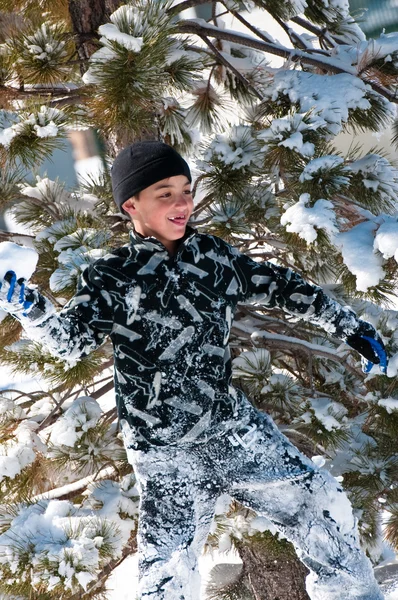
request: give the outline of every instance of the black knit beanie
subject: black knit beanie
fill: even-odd
[[[112,184],[114,200],[121,211],[124,202],[146,188],[163,179],[178,175],[185,175],[191,183],[192,179],[189,166],[179,153],[170,146],[160,141],[145,141],[132,144],[121,151],[115,159],[111,171]]]

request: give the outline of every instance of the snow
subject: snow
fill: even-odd
[[[7,271],[14,271],[18,278],[30,279],[36,268],[39,256],[37,252],[32,248],[16,244],[12,242],[0,242],[0,280],[2,280]]]
[[[326,155],[312,160],[306,164],[300,176],[299,181],[302,182],[310,180],[313,180],[315,176],[318,176],[326,171],[326,172],[344,163],[344,159],[336,155]],[[348,178],[342,178],[345,185],[349,182]]]
[[[390,414],[394,412],[394,411],[398,411],[398,399],[390,397],[386,398],[383,398],[379,400],[378,401],[378,405],[384,407],[387,411]]]
[[[284,146],[294,150],[306,158],[313,156],[315,148],[314,144],[305,140],[305,137],[313,131],[324,125],[324,121],[318,117],[299,113],[295,113],[294,115],[273,119],[268,128],[258,134],[258,139],[265,143],[262,149],[263,152],[267,151],[268,147],[271,142],[276,143],[280,146]]]
[[[398,171],[394,165],[389,162],[386,158],[377,154],[370,154],[350,163],[346,168],[354,173],[359,173],[362,175],[364,184],[368,189],[372,189],[380,194],[382,198],[394,202],[398,209]]]
[[[304,156],[312,156],[314,152],[314,145],[308,142],[304,143],[303,140],[303,135],[299,132],[295,132],[288,138],[280,142],[279,145],[289,148],[292,150],[296,150]]]
[[[398,41],[398,33],[394,32],[386,34],[382,32],[379,38],[366,40],[364,39],[354,46],[342,45],[338,47],[336,51],[338,58],[350,64],[360,64],[362,60],[369,61],[370,57],[374,57],[378,60],[384,58],[386,63],[387,62],[397,61]]]
[[[43,499],[30,504],[20,504],[17,508],[17,514],[8,515],[9,525],[0,536],[0,563],[8,564],[11,572],[10,583],[19,577],[18,563],[20,558],[20,553],[29,552],[32,562],[30,574],[33,589],[44,584],[48,589],[79,591],[95,580],[102,563],[101,548],[105,543],[112,548],[116,556],[120,554],[131,533],[136,527],[138,508],[138,495],[132,476],[125,476],[120,483],[106,481],[89,485],[88,491],[89,495],[81,508],[66,500]]]
[[[34,431],[38,428],[37,422],[25,420],[20,423],[16,428],[12,439],[0,445],[0,481],[6,477],[13,479],[28,465],[32,463],[36,457],[36,451],[45,452],[46,448]]]
[[[247,378],[251,376],[256,376],[260,372],[265,372],[270,365],[270,354],[268,350],[264,348],[260,348],[252,350],[247,350],[243,352],[237,357],[233,359],[232,364],[235,377],[243,377]]]
[[[273,75],[273,80],[264,92],[265,97],[276,102],[279,95],[287,95],[293,104],[298,104],[300,113],[311,113],[316,117],[323,120],[324,124],[333,135],[337,135],[342,129],[349,116],[349,111],[357,109],[368,110],[372,106],[367,98],[368,90],[366,84],[356,76],[348,73],[343,73],[327,76],[299,71],[269,69],[270,75]],[[389,103],[385,101],[386,109],[389,113],[392,121],[395,112]]]
[[[58,135],[61,130],[65,130],[66,126],[66,119],[64,114],[60,110],[42,105],[37,112],[28,113],[13,114],[11,119],[15,121],[11,126],[0,129],[0,144],[8,148],[15,137],[26,135],[30,133],[35,133],[40,138],[54,137]]]
[[[342,423],[338,420],[348,412],[343,405],[334,401],[326,397],[319,398],[309,398],[310,408],[310,413],[305,413],[300,418],[305,422],[310,424],[313,415],[318,421],[320,421],[327,431],[331,431],[342,428]]]
[[[348,268],[356,277],[356,286],[359,291],[367,291],[369,287],[377,285],[384,276],[384,271],[382,267],[382,256],[373,253],[374,235],[377,225],[371,221],[365,221],[354,227],[350,230],[336,236],[336,244],[341,247],[343,259]]]
[[[71,194],[67,192],[59,182],[53,181],[46,177],[42,178],[39,176],[36,177],[36,185],[26,185],[22,186],[21,191],[22,194],[48,203],[49,199],[54,202],[56,198],[57,204],[63,205],[62,204],[68,205],[71,198]],[[50,227],[59,227],[59,221]]]
[[[83,396],[74,401],[72,405],[55,423],[51,432],[50,440],[53,444],[73,447],[83,434],[83,433],[96,426],[102,414],[102,411],[97,401],[90,397]]]
[[[43,138],[49,137],[53,137],[57,136],[58,132],[58,128],[54,122],[50,121],[47,125],[43,126],[38,125],[34,124],[34,128],[38,137]]]
[[[134,554],[127,557],[113,572],[107,582],[106,600],[138,600],[138,555]],[[210,578],[210,574],[213,568],[217,565],[238,565],[242,564],[238,554],[232,549],[227,548],[223,551],[220,547],[218,551],[213,549],[202,554],[199,560],[199,570],[201,577],[201,598],[205,598],[205,592],[206,586]],[[252,525],[257,526],[260,532],[261,522],[259,517],[257,524],[253,520]]]
[[[260,164],[261,159],[258,155],[258,145],[252,134],[251,128],[243,125],[234,126],[225,134],[219,134],[215,135],[204,156],[202,161],[200,161],[200,168],[207,170],[211,168],[208,163],[211,162],[213,155],[219,160],[230,166],[234,169],[240,169]]]
[[[107,40],[115,41],[122,46],[128,50],[131,50],[135,52],[140,52],[143,42],[143,38],[137,38],[125,33],[122,33],[115,24],[109,23],[100,26],[98,30],[101,35]]]
[[[312,206],[307,206],[311,199],[309,194],[302,194],[297,203],[289,207],[281,216],[281,224],[286,226],[287,231],[296,233],[309,244],[317,240],[317,229],[324,229],[329,235],[333,236],[338,233],[333,203],[324,199],[317,200]]]
[[[375,250],[377,250],[387,259],[393,257],[398,263],[398,221],[396,217],[391,217],[385,214],[384,221],[379,227],[375,236],[374,245]]]

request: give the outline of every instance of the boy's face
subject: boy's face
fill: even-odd
[[[190,183],[185,175],[179,175],[164,179],[150,186],[139,193],[139,197],[132,197],[123,204],[123,208],[131,217],[136,231],[145,237],[156,237],[172,254],[177,246],[177,242],[185,233],[187,223],[193,210],[193,202]]]

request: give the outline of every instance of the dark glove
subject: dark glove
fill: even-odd
[[[21,314],[26,317],[28,309],[32,306],[33,302],[26,299],[25,281],[23,278],[17,279],[16,273],[12,271],[8,271],[5,275],[3,280],[0,284],[0,308],[5,311],[15,315]]]
[[[362,370],[366,373],[370,372],[374,364],[379,364],[380,372],[386,374],[388,362],[387,355],[383,341],[372,325],[364,321],[361,321],[360,326],[355,334],[348,336],[345,341],[351,347],[362,355]]]

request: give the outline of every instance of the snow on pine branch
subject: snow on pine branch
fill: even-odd
[[[308,206],[310,198],[310,194],[302,194],[298,202],[286,210],[281,217],[281,224],[286,226],[287,231],[296,233],[309,244],[316,240],[318,235],[317,228],[325,230],[332,237],[338,233],[338,229],[334,209],[333,203],[324,199],[317,200],[312,206]]]
[[[328,129],[331,136],[337,135],[349,118],[350,112],[359,109],[367,111],[371,111],[372,106],[368,98],[369,88],[364,82],[354,75],[347,73],[342,73],[328,76],[294,70],[273,70],[273,78],[264,92],[264,100],[278,101],[280,97],[287,96],[292,104],[297,105],[300,113],[311,113],[323,121],[322,125]],[[388,119],[392,120],[395,115],[395,111],[388,101],[380,96],[378,100],[382,103]]]
[[[363,186],[373,192],[377,192],[382,198],[394,204],[396,209],[398,209],[398,169],[390,163],[386,158],[377,154],[369,154],[348,164],[346,168],[348,172],[350,171],[355,174],[361,174]]]
[[[60,598],[66,590],[75,593],[80,593],[94,583],[105,564],[120,557],[137,525],[139,496],[133,475],[125,475],[119,482],[107,480],[96,481],[92,474],[83,487],[74,485],[74,468],[70,464],[68,469],[63,469],[61,481],[72,481],[69,485],[63,486],[64,493],[74,491],[85,499],[77,505],[68,500],[57,500],[42,494],[32,501],[15,502],[10,511],[6,506],[1,506],[0,517],[1,530],[0,541],[0,576],[3,584],[2,591],[12,593],[16,585],[24,584],[28,590],[58,593]],[[0,445],[0,481],[5,479],[12,480],[34,461],[37,453],[48,459],[58,449],[67,448],[72,460],[74,451],[104,459],[101,464],[107,464],[120,458],[120,446],[116,443],[114,426],[103,425],[102,441],[99,427],[103,413],[97,402],[90,397],[80,397],[72,403],[54,425],[37,435],[38,422],[26,419],[35,414],[35,404],[25,412],[10,400],[1,402],[2,418],[24,419],[17,426],[12,439]],[[101,469],[96,475],[107,476],[106,469]],[[49,434],[49,449],[42,441]],[[29,568],[25,568],[28,555]]]
[[[57,445],[63,445],[73,447],[84,434],[86,432],[97,425],[102,413],[102,411],[98,403],[92,398],[83,396],[77,399],[67,411],[57,420],[52,429],[50,436],[51,443]]]
[[[56,137],[65,126],[65,116],[63,112],[57,109],[42,105],[37,112],[19,113],[12,116],[15,121],[11,126],[0,128],[0,144],[8,148],[13,139],[19,135],[25,135],[28,133],[34,133],[38,138]],[[6,117],[10,117],[9,112]]]
[[[30,504],[23,503],[17,506],[17,515],[2,514],[3,532],[0,536],[0,571],[11,591],[15,585],[25,581],[27,588],[59,593],[61,598],[65,591],[80,592],[96,581],[99,571],[110,559],[119,557],[131,534],[136,528],[138,513],[138,493],[133,476],[127,475],[119,483],[109,480],[89,485],[87,500],[79,507],[66,500],[43,500]],[[30,568],[22,572],[21,581],[21,565],[29,554]]]
[[[0,445],[0,482],[7,478],[13,479],[22,472],[24,468],[33,463],[36,458],[36,452],[46,452],[46,446],[35,432],[39,426],[35,421],[23,420],[18,424],[13,433],[13,437]],[[0,407],[0,416],[2,417],[9,412],[9,407],[5,406],[3,401]],[[6,413],[3,412],[6,408]]]

